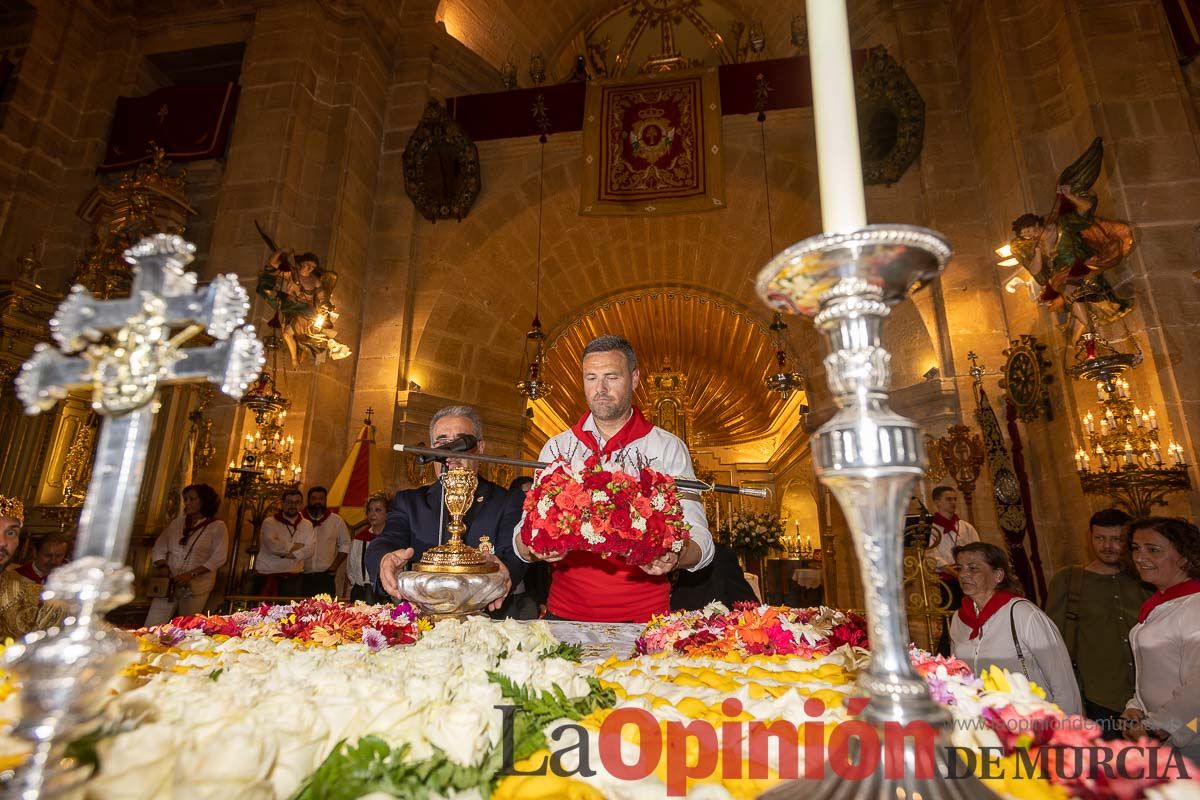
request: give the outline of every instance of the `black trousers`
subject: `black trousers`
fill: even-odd
[[[953,614],[962,604],[964,597],[959,581],[955,578],[943,578],[951,594],[950,611],[951,615],[943,618],[943,625],[937,648],[937,653],[944,656],[951,656],[950,622]]]
[[[356,585],[351,587],[350,598],[351,602],[360,601],[372,605],[389,601],[384,597],[377,597],[376,593],[373,587],[369,585]]]
[[[325,572],[303,573],[302,588],[302,594],[310,598],[320,594],[327,594],[331,597],[335,596],[336,588],[335,576],[332,572],[324,571]]]

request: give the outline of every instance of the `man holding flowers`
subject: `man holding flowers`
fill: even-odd
[[[537,475],[537,481],[526,498],[524,516],[514,532],[514,547],[521,560],[551,562],[552,578],[547,605],[548,617],[591,622],[647,622],[653,615],[669,613],[670,585],[668,574],[675,570],[700,570],[713,559],[713,545],[702,504],[696,496],[681,494],[666,476],[694,478],[692,462],[685,444],[677,437],[647,421],[631,399],[639,381],[636,354],[627,339],[604,334],[584,347],[582,363],[584,393],[590,410],[573,428],[550,438],[538,459],[553,464]],[[567,533],[548,523],[566,509],[563,519],[576,520],[569,512],[588,507],[586,520]],[[564,543],[586,541],[587,547],[553,544],[559,535]],[[538,490],[552,483],[556,484],[553,493]],[[600,517],[595,509],[612,509]]]

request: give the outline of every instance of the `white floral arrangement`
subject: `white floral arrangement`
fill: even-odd
[[[777,515],[766,512],[739,511],[734,514],[723,538],[730,547],[740,555],[755,558],[763,558],[773,550],[779,548],[784,526],[782,519]]]

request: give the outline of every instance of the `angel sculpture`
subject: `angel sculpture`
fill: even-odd
[[[295,254],[291,249],[280,249],[256,222],[256,227],[272,253],[259,275],[256,291],[276,311],[267,325],[281,336],[295,365],[308,352],[318,365],[327,357],[337,360],[351,356],[351,350],[337,339],[335,324],[339,316],[331,300],[331,295],[337,281],[337,272],[321,268],[317,255],[310,253]]]
[[[1117,296],[1103,273],[1118,265],[1132,249],[1134,242],[1131,224],[1096,216],[1097,197],[1092,189],[1101,169],[1103,158],[1103,140],[1098,136],[1085,152],[1060,173],[1054,206],[1047,217],[1026,213],[1012,223],[1014,238],[1009,242],[1012,254],[1043,288],[1038,301],[1054,311],[1067,311],[1086,328],[1090,325],[1085,304],[1110,321],[1124,315],[1131,306],[1131,301]]]

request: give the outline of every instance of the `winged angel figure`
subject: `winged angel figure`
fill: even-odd
[[[1038,300],[1053,311],[1067,311],[1086,328],[1089,324],[1085,304],[1110,322],[1124,315],[1131,306],[1131,301],[1117,296],[1103,274],[1120,263],[1132,249],[1134,242],[1131,224],[1096,216],[1097,196],[1092,190],[1101,169],[1103,160],[1103,140],[1097,137],[1085,152],[1060,173],[1054,206],[1046,217],[1028,213],[1017,218],[1012,225],[1014,237],[1010,242],[1012,254],[1043,288]]]
[[[260,273],[256,292],[268,302],[276,313],[267,325],[279,332],[295,365],[308,352],[319,365],[327,356],[335,361],[350,356],[352,351],[337,339],[337,333],[334,326],[339,316],[330,298],[337,281],[337,272],[322,268],[316,255],[312,253],[295,254],[290,250],[280,249],[256,222],[259,233],[273,253]]]

